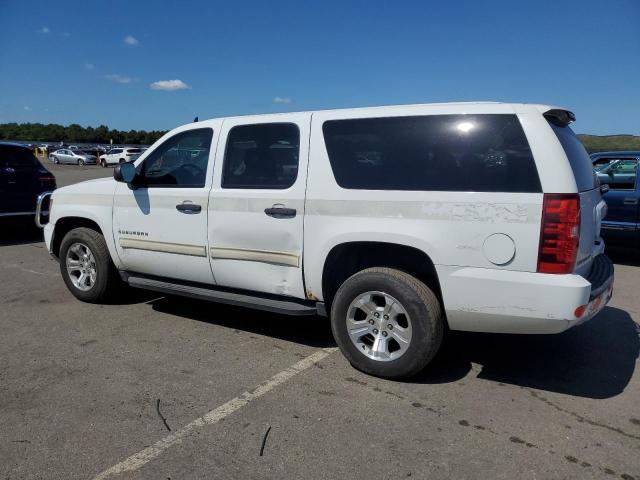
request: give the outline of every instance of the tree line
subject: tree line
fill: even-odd
[[[15,140],[37,142],[52,142],[108,144],[112,139],[114,144],[133,144],[150,145],[167,132],[165,131],[153,131],[135,130],[123,131],[111,129],[104,125],[95,128],[91,127],[83,127],[77,124],[73,124],[66,126],[55,124],[29,123],[5,123],[0,125],[0,140]]]

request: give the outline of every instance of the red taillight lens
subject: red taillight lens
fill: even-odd
[[[579,245],[580,219],[580,206],[578,194],[544,194],[542,218],[537,271],[541,273],[571,273],[574,268]]]

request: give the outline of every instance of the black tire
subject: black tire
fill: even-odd
[[[54,157],[53,155],[52,160],[54,164],[59,164],[59,161],[57,157],[55,155]]]
[[[101,160],[100,165],[101,163],[102,168],[106,168],[107,166],[107,164],[105,160]]]
[[[412,376],[423,370],[436,354],[441,346],[444,332],[444,322],[441,305],[433,291],[416,278],[402,271],[385,267],[374,267],[358,272],[346,280],[339,288],[332,302],[331,315],[331,325],[334,337],[341,351],[355,368],[371,375],[387,378],[402,378]],[[410,341],[403,354],[397,358],[384,361],[377,360],[369,357],[359,349],[349,336],[347,328],[347,317],[351,303],[365,293],[373,291],[388,294],[400,303],[410,319],[412,332]]]
[[[121,164],[125,163],[125,159],[121,159],[123,158],[119,159],[119,164]]]
[[[65,284],[74,296],[82,301],[90,303],[100,303],[106,301],[119,291],[123,284],[118,272],[111,259],[104,237],[98,232],[89,228],[81,227],[69,231],[64,237],[61,243],[59,255],[60,270]],[[76,243],[84,244],[89,248],[95,260],[96,279],[93,285],[89,290],[83,291],[75,286],[67,269],[66,261],[68,250]]]
[[[84,161],[80,159],[77,163],[78,163],[78,166],[84,166],[85,164],[85,162]]]

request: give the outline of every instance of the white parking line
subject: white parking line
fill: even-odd
[[[170,447],[181,442],[183,438],[193,433],[195,429],[214,424],[238,410],[257,398],[267,393],[296,375],[312,366],[338,349],[334,348],[327,348],[318,351],[275,375],[263,383],[201,416],[152,445],[131,456],[123,461],[109,468],[96,476],[93,480],[101,480],[114,475],[137,470],[161,454]]]

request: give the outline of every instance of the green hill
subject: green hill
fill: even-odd
[[[640,151],[640,136],[628,135],[617,135],[603,136],[580,134],[578,136],[589,153],[604,151],[610,151],[631,150]]]

